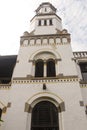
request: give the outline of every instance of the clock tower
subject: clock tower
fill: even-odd
[[[36,10],[35,16],[31,19],[30,24],[30,32],[25,31],[22,37],[21,35],[20,42],[20,47],[13,73],[12,79],[12,83],[11,88],[9,94],[9,102],[11,103],[11,107],[7,110],[7,115],[4,119],[6,122],[6,128],[2,125],[3,130],[59,130],[87,130],[87,122],[85,114],[83,105],[81,105],[82,97],[80,87],[78,74],[76,69],[76,65],[72,51],[71,46],[71,38],[69,32],[65,29],[62,28],[62,21],[60,17],[56,13],[57,9],[49,2],[45,2],[40,5]]]

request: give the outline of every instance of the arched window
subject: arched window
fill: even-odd
[[[0,110],[0,118],[1,120],[2,111],[1,107]]]
[[[43,72],[44,74],[43,70],[44,72],[44,64],[43,60],[38,60],[37,62],[36,60],[35,67],[35,77],[43,77]]]
[[[42,101],[38,103],[37,103],[33,109],[32,112],[32,117],[31,126],[31,130],[59,130],[59,126],[58,115],[58,110],[54,104],[48,101]]]
[[[49,20],[49,25],[52,25],[52,19]]]
[[[47,23],[47,20],[44,20],[44,24],[46,27]]]
[[[52,77],[56,76],[55,67],[55,61],[53,60],[48,60],[47,63],[47,77]]]
[[[39,20],[38,23],[39,26],[41,26],[41,20]]]

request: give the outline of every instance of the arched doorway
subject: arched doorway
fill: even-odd
[[[31,130],[59,130],[59,122],[58,119],[59,121],[58,114],[58,110],[56,106],[52,103],[48,101],[42,101],[38,103],[34,106],[34,107],[32,111],[31,127]]]

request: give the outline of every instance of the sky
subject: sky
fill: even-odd
[[[53,4],[57,9],[57,15],[62,18],[62,22],[63,28],[66,28],[71,35],[71,42],[72,50],[75,51],[87,51],[87,0],[0,0],[0,55],[13,55],[18,54],[19,49],[20,45],[20,36],[22,36],[25,31],[27,31],[29,32],[30,25],[30,21],[35,14],[35,11],[39,5],[40,4],[43,2],[49,2]]]

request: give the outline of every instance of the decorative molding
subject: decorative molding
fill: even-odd
[[[7,107],[5,107],[2,109],[2,113],[6,113]]]
[[[9,84],[0,84],[0,89],[2,89],[7,90],[11,88],[11,83]]]
[[[49,49],[49,50],[46,48],[42,49],[38,49],[40,50],[36,51],[30,55],[32,56],[29,57],[29,61],[35,60],[35,58],[37,55],[49,53],[49,56],[51,54],[55,59],[59,59],[60,61],[61,57],[60,54],[52,49]]]
[[[13,79],[12,83],[15,84],[23,84],[36,83],[43,83],[41,84],[46,83],[56,83],[63,82],[61,83],[70,82],[79,82],[79,80],[77,76],[62,76],[62,75],[59,77],[51,77],[53,78],[47,77],[38,78],[36,77],[37,78],[33,77],[29,78],[30,77],[22,78],[13,78]]]
[[[8,102],[7,107],[10,108],[11,106],[11,102]]]
[[[0,108],[2,109],[2,113],[6,113],[7,107],[5,104],[0,101]]]
[[[17,60],[16,63],[19,63],[19,60]]]
[[[60,104],[60,112],[66,111],[65,110],[65,104],[66,103],[62,102]]]
[[[80,84],[80,88],[87,88],[87,83],[85,84]]]
[[[83,88],[87,88],[87,81],[85,81],[81,80],[80,83],[80,87]]]
[[[47,35],[41,36],[43,35],[36,35],[38,36],[34,35],[28,35],[27,37],[23,36],[22,35],[20,42],[22,43],[20,45],[23,47],[30,46],[34,46],[43,45],[48,46],[46,45],[56,45],[54,46],[59,45],[63,45],[70,44],[70,34],[69,33],[65,33],[65,34],[61,32],[57,34]],[[26,45],[22,44],[24,43],[24,40],[28,40],[28,44]],[[65,38],[67,39],[67,42],[64,42],[63,44],[62,39]],[[50,43],[50,39],[54,39],[54,42],[51,44]],[[44,39],[47,39],[47,43],[45,45],[44,42],[43,43]],[[56,40],[57,38],[60,39],[60,42],[57,42]],[[40,44],[37,43],[39,42],[35,42],[39,39],[40,40]],[[31,40],[34,40],[34,43],[33,44],[29,42],[31,42]]]
[[[35,105],[36,104],[41,101],[45,101],[43,100],[47,101],[46,100],[51,102],[54,103],[57,108],[58,108],[59,112],[65,111],[65,104],[63,100],[64,99],[62,99],[57,95],[55,93],[47,92],[41,92],[37,93],[30,97],[25,104],[25,112],[27,112],[31,113],[32,109]],[[59,110],[59,108],[60,108],[60,109]]]
[[[79,61],[82,59],[87,61],[87,53],[86,51],[82,52],[73,52],[74,57],[75,59],[79,59]],[[84,59],[85,57],[86,59]]]
[[[25,106],[24,112],[29,112],[29,108],[30,106],[26,101]]]

